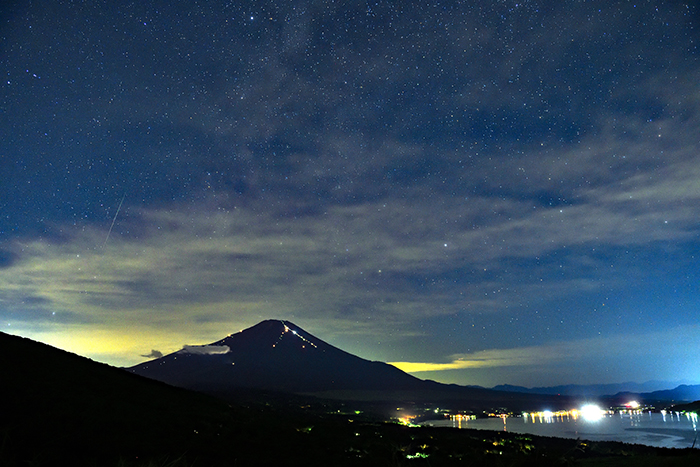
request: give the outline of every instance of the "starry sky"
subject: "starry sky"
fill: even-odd
[[[0,15],[0,329],[122,367],[190,345],[210,343],[268,318],[286,319],[335,346],[368,359],[390,362],[420,377],[459,384],[540,386],[667,379],[700,382],[700,50],[699,9],[689,1],[493,1],[475,2],[329,1],[23,1],[4,2]]]

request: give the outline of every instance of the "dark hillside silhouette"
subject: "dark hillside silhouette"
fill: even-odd
[[[168,457],[171,461],[185,455],[195,459],[222,456],[217,450],[224,437],[228,438],[227,445],[239,447],[261,445],[259,441],[249,439],[261,432],[274,436],[285,436],[295,432],[291,427],[277,425],[261,427],[255,423],[269,425],[256,412],[240,408],[233,409],[219,399],[171,386],[37,342],[0,332],[0,353],[3,357],[0,364],[0,466],[51,465],[93,466],[98,465],[149,465],[140,460]],[[259,457],[263,459],[277,452],[276,446],[268,446]],[[255,451],[246,456],[256,456]]]

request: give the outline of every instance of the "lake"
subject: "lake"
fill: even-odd
[[[694,448],[700,448],[700,439],[695,442],[698,432],[698,419],[696,414],[665,413],[639,412],[641,413],[626,413],[606,414],[596,420],[588,420],[582,417],[548,414],[547,415],[499,418],[467,419],[448,419],[422,422],[423,425],[501,431],[534,435],[577,439],[578,438],[594,441],[614,441],[658,447],[677,448],[688,448],[695,444]]]

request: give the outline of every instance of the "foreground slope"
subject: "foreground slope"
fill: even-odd
[[[446,404],[460,409],[481,410],[497,407],[507,407],[513,410],[540,408],[564,408],[571,403],[569,398],[557,396],[496,391],[482,388],[443,384],[418,379],[386,363],[370,361],[348,353],[321,340],[288,321],[265,320],[250,328],[204,346],[187,346],[180,351],[130,368],[131,372],[177,386],[204,392],[231,400],[235,399],[239,389],[249,389],[311,395],[330,399],[357,400],[393,403],[405,402]]]
[[[68,458],[80,465],[80,461],[113,456],[132,458],[147,456],[156,452],[188,450],[197,442],[194,432],[206,433],[216,429],[229,409],[227,405],[218,400],[199,394],[172,387],[21,337],[0,333],[1,374],[0,397],[2,412],[0,419],[0,465],[26,464],[31,465],[53,460]]]

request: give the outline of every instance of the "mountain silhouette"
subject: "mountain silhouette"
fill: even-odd
[[[252,327],[205,346],[185,346],[182,350],[130,368],[131,372],[178,386],[208,392],[221,392],[228,388],[260,389],[274,391],[297,393],[314,393],[328,391],[387,390],[412,390],[420,388],[424,382],[386,363],[369,361],[341,350],[321,340],[288,321],[276,320],[265,320]]]
[[[443,407],[448,406],[477,410],[492,407],[507,407],[518,409],[538,407],[563,408],[570,404],[569,397],[499,391],[473,386],[462,386],[418,379],[386,363],[366,360],[337,348],[312,335],[289,321],[277,320],[265,320],[252,327],[207,345],[199,346],[186,346],[180,351],[128,368],[131,372],[176,386],[203,392],[234,401],[242,390],[256,390],[309,395],[330,399],[382,402],[440,403]]]

